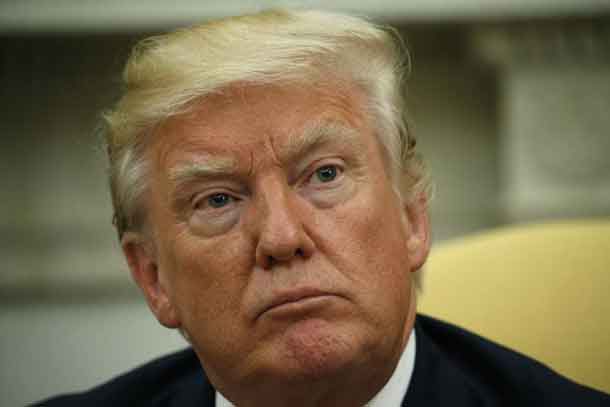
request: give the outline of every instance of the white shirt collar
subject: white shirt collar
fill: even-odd
[[[415,363],[416,345],[415,329],[412,329],[407,345],[401,356],[397,367],[388,381],[376,396],[367,403],[365,407],[400,407],[407,392],[412,376]]]
[[[388,381],[384,386],[366,405],[366,407],[396,407],[400,406],[407,392],[412,376],[415,363],[416,345],[415,330],[413,329],[411,333],[406,347],[402,354],[397,367]],[[216,396],[215,407],[234,407],[233,404],[226,399],[217,391]]]

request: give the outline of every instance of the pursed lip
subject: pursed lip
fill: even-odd
[[[256,318],[273,309],[286,304],[295,303],[311,298],[322,297],[336,296],[336,294],[314,288],[303,288],[299,289],[293,289],[289,291],[281,292],[273,296],[271,300],[263,306]]]

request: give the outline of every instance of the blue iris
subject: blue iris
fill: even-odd
[[[208,203],[211,207],[216,208],[220,208],[226,205],[230,202],[231,198],[228,194],[224,193],[217,193],[208,197]]]
[[[329,165],[321,167],[320,168],[316,170],[316,175],[319,180],[324,183],[333,181],[337,176],[337,170],[336,166],[332,165]]]

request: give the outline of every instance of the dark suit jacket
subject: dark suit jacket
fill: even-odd
[[[415,326],[417,340],[415,366],[409,388],[403,402],[403,406],[446,406],[455,407],[486,406],[562,406],[579,407],[610,406],[610,396],[567,380],[538,362],[500,346],[459,328],[419,314]],[[197,358],[191,348],[151,362],[100,386],[79,394],[60,396],[34,405],[53,407],[149,406],[156,407],[214,407],[214,397],[215,391],[206,378]]]

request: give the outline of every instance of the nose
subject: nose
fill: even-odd
[[[303,206],[298,202],[299,198],[295,191],[288,185],[280,180],[268,180],[257,190],[255,222],[257,233],[255,260],[257,265],[264,269],[270,269],[274,266],[281,263],[288,263],[299,257],[305,259],[310,257],[315,249],[314,243],[307,231],[303,222],[305,217]]]

